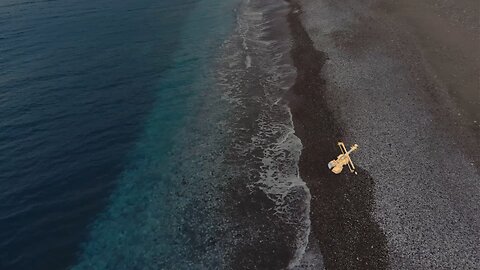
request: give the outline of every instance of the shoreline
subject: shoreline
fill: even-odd
[[[288,21],[293,40],[293,47],[291,51],[291,56],[297,71],[297,77],[294,84],[288,92],[287,97],[295,128],[295,135],[301,139],[303,148],[299,163],[300,177],[304,180],[311,191],[311,241],[319,241],[308,245],[318,244],[321,251],[326,268],[345,269],[384,269],[388,267],[388,257],[385,237],[379,226],[375,222],[372,215],[373,199],[373,180],[365,169],[358,168],[358,176],[347,174],[335,175],[331,173],[326,164],[340,153],[335,143],[343,138],[343,130],[335,120],[324,96],[324,92],[326,85],[320,74],[322,68],[328,58],[326,54],[315,49],[313,43],[301,22],[300,17],[302,13],[300,5],[295,1],[289,0],[291,9],[288,15]]]
[[[219,67],[219,82],[225,94],[224,98],[231,106],[230,116],[226,121],[226,128],[229,140],[224,162],[225,170],[230,172],[224,192],[224,209],[223,213],[227,226],[221,238],[232,239],[221,245],[227,248],[226,269],[293,269],[301,258],[308,240],[309,228],[309,192],[304,182],[298,176],[298,161],[302,147],[300,141],[294,134],[293,122],[286,100],[282,98],[294,83],[295,77],[295,70],[289,53],[291,46],[287,17],[290,7],[286,1],[244,1],[235,9],[237,22],[236,28],[229,39],[224,43],[222,60]]]

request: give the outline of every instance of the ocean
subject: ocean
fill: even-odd
[[[309,209],[310,193],[297,171],[302,145],[294,133],[290,111],[284,98],[296,76],[289,54],[291,45],[286,18],[289,6],[283,1],[236,0],[222,1],[205,0],[45,1],[5,0],[0,5],[0,269],[269,269],[292,268],[298,265],[305,251],[310,230]]]

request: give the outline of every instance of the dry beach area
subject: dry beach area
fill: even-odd
[[[289,22],[293,38],[292,58],[297,69],[297,79],[288,96],[293,116],[296,135],[302,140],[303,148],[300,160],[300,174],[312,193],[311,209],[312,230],[307,250],[299,269],[456,269],[480,269],[480,263],[480,5],[474,0],[410,1],[372,0],[364,1],[292,0]],[[351,156],[358,168],[358,175],[344,173],[339,176],[329,173],[326,163],[337,155],[336,140],[342,140],[347,144],[359,143],[360,150]],[[312,259],[320,251],[322,258]]]

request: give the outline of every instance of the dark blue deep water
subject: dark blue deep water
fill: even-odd
[[[110,265],[103,265],[91,258],[91,254],[98,254],[96,238],[103,239],[101,250],[110,249],[106,256],[124,253],[111,251],[111,246],[128,249],[129,242],[108,244],[110,226],[102,226],[102,213],[116,208],[118,196],[111,196],[115,191],[124,189],[122,182],[146,180],[145,174],[126,167],[145,167],[143,160],[154,157],[165,160],[170,146],[169,140],[182,125],[182,120],[192,111],[187,108],[186,99],[197,91],[195,87],[202,78],[197,71],[209,69],[209,60],[230,30],[234,6],[201,0],[3,0],[0,3],[0,269],[66,269],[79,263],[79,269],[115,269]],[[147,269],[138,264],[134,267],[123,261],[124,269]],[[138,243],[141,255],[148,249]]]

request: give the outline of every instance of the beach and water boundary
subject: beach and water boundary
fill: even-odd
[[[1,49],[0,70],[0,100],[0,148],[0,268],[11,269],[184,269],[371,269],[480,268],[477,252],[480,230],[479,143],[480,138],[476,95],[477,85],[479,13],[475,0],[415,1],[254,0],[116,1],[5,1],[0,8]],[[339,154],[336,141],[361,145],[353,157],[359,174],[333,175],[325,165]]]
[[[127,269],[131,267],[182,269],[201,268],[218,269],[292,268],[298,265],[306,249],[310,230],[310,194],[308,188],[299,176],[298,160],[302,146],[300,140],[294,135],[292,117],[283,97],[293,84],[295,73],[289,54],[290,45],[286,15],[289,11],[288,3],[275,1],[244,1],[233,7],[236,22],[233,32],[220,47],[218,56],[204,61],[203,76],[191,75],[191,84],[181,85],[174,91],[160,95],[159,100],[174,100],[177,95],[187,97],[185,106],[189,111],[182,119],[183,127],[175,128],[176,138],[161,143],[175,145],[166,158],[157,159],[157,152],[164,148],[157,145],[165,132],[156,124],[165,117],[153,110],[153,117],[147,123],[147,130],[133,156],[137,161],[124,174],[110,200],[110,205],[93,226],[89,241],[85,243],[76,269],[120,267]],[[190,60],[188,49],[179,51],[181,62]],[[184,75],[170,76],[176,80],[190,76],[188,72],[171,70]],[[202,1],[191,14],[202,14]],[[205,45],[217,50],[219,46],[207,41]],[[167,79],[162,83],[166,86],[178,84]],[[178,119],[172,118],[172,124],[179,125]],[[188,88],[199,92],[190,93]]]
[[[339,116],[338,104],[331,99],[332,83],[323,69],[329,60],[329,55],[317,49],[325,40],[317,37],[315,42],[303,25],[306,20],[302,2],[272,2],[244,1],[235,8],[236,25],[232,35],[223,43],[221,55],[215,65],[216,90],[200,99],[204,106],[224,110],[219,115],[211,110],[205,110],[201,118],[213,121],[213,126],[200,127],[194,132],[212,138],[208,143],[203,139],[191,138],[218,148],[202,147],[194,153],[209,152],[210,162],[193,162],[187,170],[192,171],[199,164],[210,169],[209,176],[200,172],[185,175],[183,179],[190,178],[178,189],[197,189],[204,192],[183,194],[192,202],[183,204],[180,216],[191,216],[189,220],[181,218],[177,226],[187,222],[189,227],[184,243],[177,246],[196,255],[188,263],[172,260],[163,267],[174,266],[180,268],[195,265],[233,269],[282,268],[306,269],[331,268],[384,269],[399,266],[394,256],[392,267],[391,240],[385,232],[384,221],[378,218],[378,177],[373,178],[360,162],[357,175],[333,175],[325,165],[338,154],[336,141],[352,139],[352,131]],[[181,150],[171,156],[182,156],[199,147],[190,146],[190,150]],[[200,179],[208,182],[209,188],[193,183]],[[202,125],[194,116],[189,126]],[[186,248],[192,240],[198,244],[192,249]],[[185,129],[185,138],[189,137],[190,129]],[[178,177],[178,170],[169,177]],[[209,217],[207,222],[199,213]],[[207,250],[194,252],[208,246]],[[171,197],[172,203],[178,199]]]

